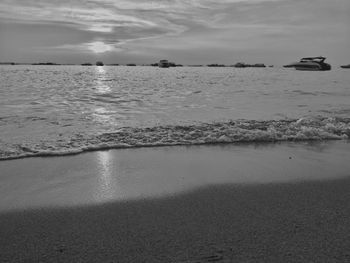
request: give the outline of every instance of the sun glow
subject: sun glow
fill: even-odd
[[[103,43],[105,42],[98,41],[97,42],[93,42],[88,44],[88,49],[95,53],[102,53],[106,52],[114,50],[112,49],[114,48],[110,45]]]

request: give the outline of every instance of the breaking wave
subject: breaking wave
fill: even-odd
[[[79,134],[53,141],[42,141],[34,143],[26,142],[18,144],[3,144],[0,150],[0,160],[12,159],[37,156],[54,156],[75,154],[87,151],[123,148],[168,146],[181,145],[216,144],[227,143],[250,142],[302,141],[307,140],[345,140],[350,138],[350,118],[309,117],[309,118],[277,120],[262,121],[252,120],[235,120],[223,122],[205,123],[193,125],[173,125],[149,127],[138,128],[132,127],[124,127],[113,132],[94,135]]]

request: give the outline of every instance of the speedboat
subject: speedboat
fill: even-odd
[[[324,62],[326,58],[324,57],[305,57],[307,58],[303,58],[298,62],[293,63],[291,64],[283,66],[286,67],[293,67],[297,70],[317,71],[322,71],[331,70],[331,65],[327,63]]]
[[[169,68],[170,64],[168,61],[169,60],[160,60],[160,62],[158,64],[159,67],[162,68]]]

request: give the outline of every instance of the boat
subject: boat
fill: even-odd
[[[265,68],[266,66],[265,64],[261,63],[252,64],[248,64],[241,62],[239,62],[234,65],[233,66],[233,67],[240,68],[250,67],[259,68]]]
[[[96,64],[96,66],[104,66],[103,62],[101,61],[97,61]]]
[[[350,64],[346,65],[339,66],[342,68],[350,68]]]
[[[326,58],[321,56],[319,57],[309,57],[303,58],[298,62],[293,63],[288,65],[284,65],[284,67],[288,68],[289,67],[293,67],[297,70],[316,71],[324,71],[331,70],[331,65],[329,64],[324,62]]]
[[[235,64],[234,67],[239,68],[245,68],[246,66],[246,64],[242,62],[239,62]]]
[[[169,68],[170,65],[168,60],[160,60],[158,64],[159,67],[162,68]]]

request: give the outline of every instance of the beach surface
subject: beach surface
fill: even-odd
[[[0,223],[0,262],[346,262],[350,261],[350,193],[350,165],[347,158],[350,146],[346,141],[282,143],[147,148],[115,150],[91,152],[74,156],[43,158],[28,158],[0,162],[1,180]]]

